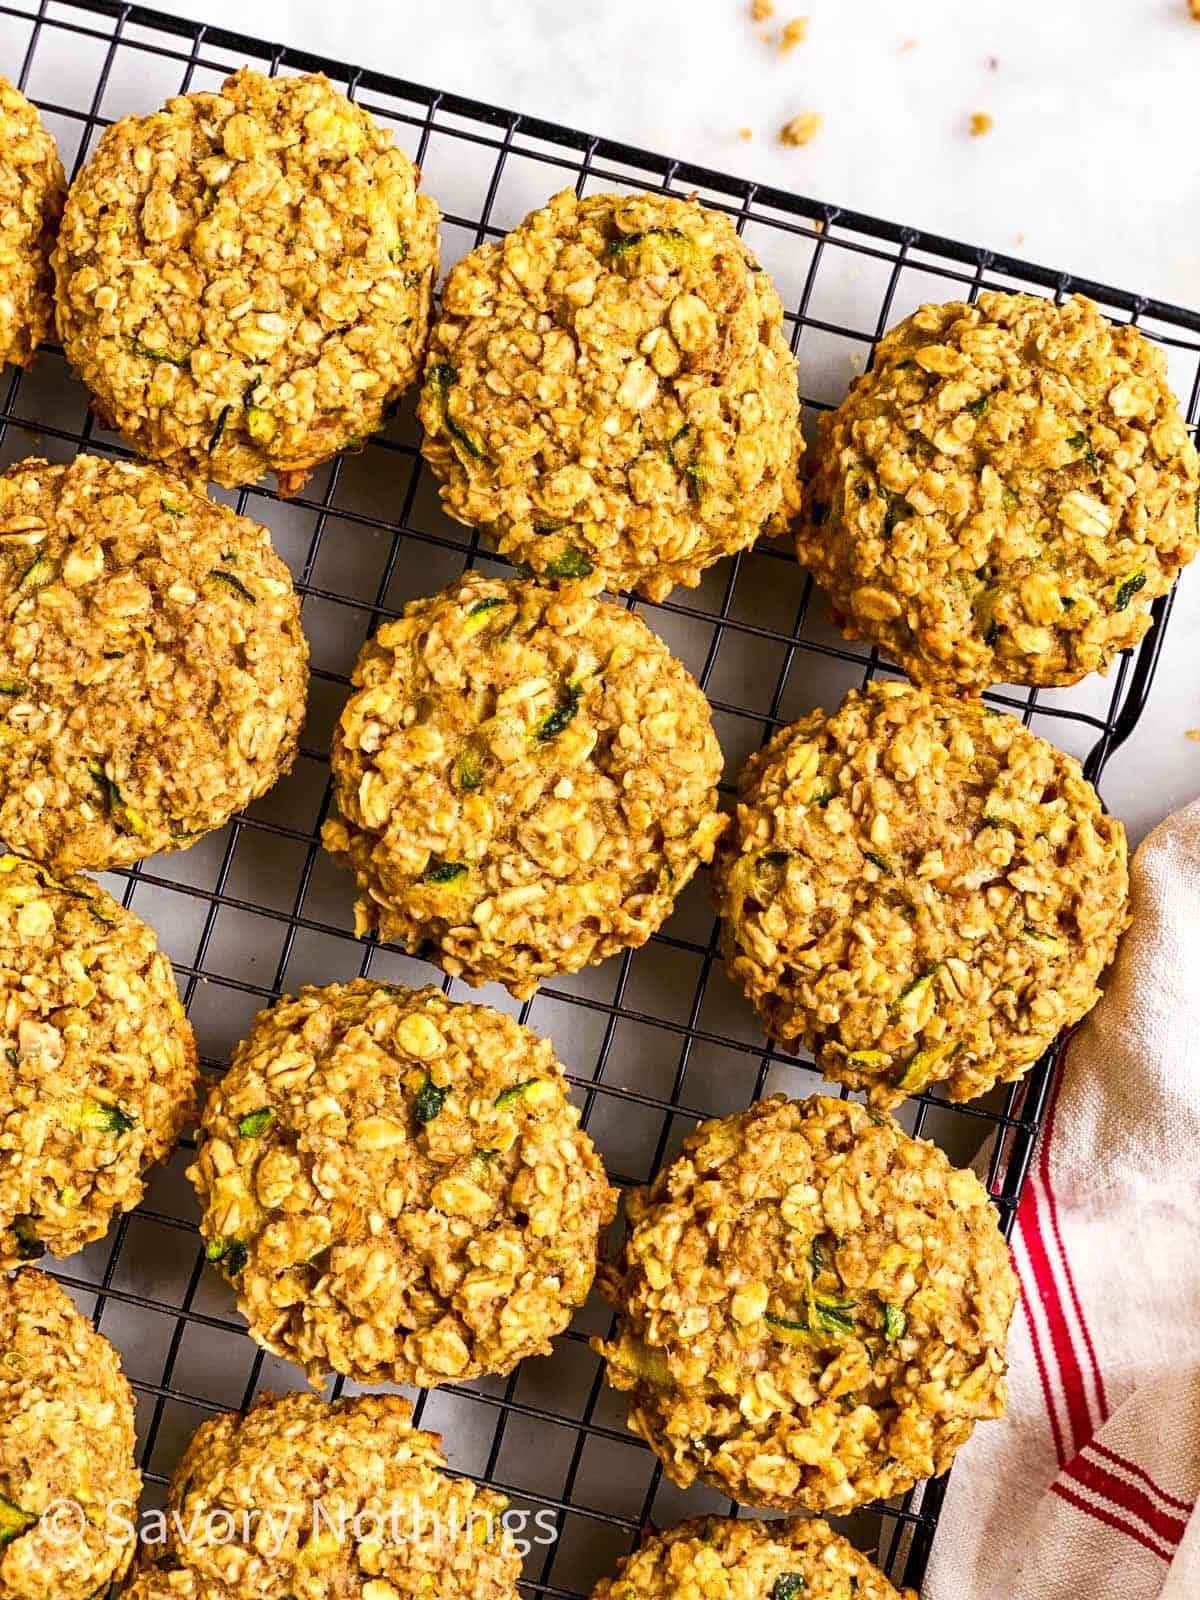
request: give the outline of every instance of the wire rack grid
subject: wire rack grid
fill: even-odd
[[[559,188],[687,191],[730,213],[781,289],[809,423],[868,361],[878,335],[925,300],[972,297],[985,287],[1091,294],[1114,319],[1136,320],[1164,346],[1191,425],[1200,411],[1200,314],[367,71],[109,0],[0,0],[0,63],[41,108],[70,172],[84,161],[102,127],[122,114],[154,110],[171,93],[212,88],[242,63],[273,73],[322,70],[396,132],[444,212],[443,265],[508,227]],[[267,524],[300,589],[313,669],[309,715],[295,771],[259,804],[191,849],[106,878],[107,886],[155,926],[174,963],[207,1071],[219,1074],[256,1011],[283,991],[368,973],[389,981],[428,982],[433,970],[389,947],[353,939],[350,880],[335,872],[317,843],[329,799],[328,744],[359,646],[381,621],[475,565],[500,570],[474,534],[445,518],[421,459],[411,400],[364,454],[329,463],[288,503],[259,487],[220,497]],[[546,986],[523,1007],[494,985],[472,996],[511,1011],[554,1039],[587,1124],[616,1183],[644,1183],[699,1119],[740,1109],[764,1092],[810,1093],[820,1085],[812,1065],[769,1047],[716,961],[715,922],[703,883],[692,884],[666,927],[643,949]],[[731,1506],[707,1489],[678,1490],[624,1426],[623,1405],[604,1385],[587,1336],[608,1330],[608,1313],[590,1303],[547,1360],[527,1362],[509,1377],[413,1394],[418,1421],[443,1433],[451,1466],[509,1492],[517,1508],[553,1521],[555,1538],[534,1541],[524,1564],[527,1591],[575,1600],[632,1547],[641,1526]],[[258,1352],[246,1336],[227,1287],[205,1268],[185,1168],[195,1148],[189,1138],[153,1180],[145,1202],[99,1242],[55,1270],[120,1351],[138,1397],[140,1450],[150,1502],[157,1504],[185,1439],[206,1415],[303,1384],[296,1369]],[[789,551],[769,544],[711,569],[700,588],[638,609],[694,672],[710,698],[730,777],[775,728],[891,668],[872,652],[843,643]],[[1093,780],[1136,723],[1151,685],[1171,597],[1156,604],[1156,628],[1110,674],[1063,693],[999,689],[991,698],[1082,759]],[[964,1107],[922,1095],[904,1108],[904,1122],[965,1161],[991,1136],[987,1180],[1006,1231],[1011,1225],[1058,1056],[1053,1050],[1024,1082]],[[81,448],[123,455],[121,440],[100,430],[57,347],[48,344],[30,373],[11,372],[0,388],[0,468],[31,454],[66,460]],[[920,1585],[935,1532],[944,1479],[842,1524],[895,1579]]]

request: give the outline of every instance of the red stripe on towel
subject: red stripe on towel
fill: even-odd
[[[1172,1559],[1172,1553],[1163,1549],[1134,1525],[1075,1494],[1058,1481],[1051,1485],[1051,1491],[1069,1504],[1107,1526],[1124,1533],[1169,1564]]]
[[[1042,1231],[1042,1222],[1038,1192],[1039,1184],[1035,1181],[1028,1185],[1021,1207],[1021,1233],[1033,1273],[1040,1303],[1045,1313],[1062,1388],[1072,1437],[1072,1453],[1077,1454],[1093,1435],[1094,1431],[1082,1372],[1076,1354]]]
[[[1107,1469],[1080,1455],[1063,1469],[1066,1474],[1096,1495],[1143,1523],[1150,1532],[1171,1547],[1178,1545],[1186,1528],[1185,1520],[1162,1511],[1144,1491],[1130,1484]]]

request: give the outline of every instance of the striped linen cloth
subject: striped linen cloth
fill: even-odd
[[[1143,842],[1132,867],[1133,924],[1124,938],[1103,999],[1074,1037],[1056,1085],[1018,1214],[1012,1252],[1023,1290],[1009,1337],[1009,1419],[978,1428],[952,1477],[925,1587],[925,1600],[1200,1600],[1200,1304],[1200,806],[1199,801],[1166,821]]]

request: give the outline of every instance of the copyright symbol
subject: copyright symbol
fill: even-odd
[[[52,1502],[39,1520],[39,1530],[57,1548],[67,1548],[77,1543],[82,1536],[86,1520],[83,1509],[77,1501],[65,1498]]]

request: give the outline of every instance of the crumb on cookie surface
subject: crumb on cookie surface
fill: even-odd
[[[781,142],[790,146],[803,146],[809,144],[818,134],[823,122],[822,116],[818,113],[810,111],[799,114],[782,127],[779,137]]]
[[[779,55],[785,56],[791,53],[799,43],[803,42],[807,38],[809,19],[806,15],[793,18],[787,22],[782,30],[779,45]]]

